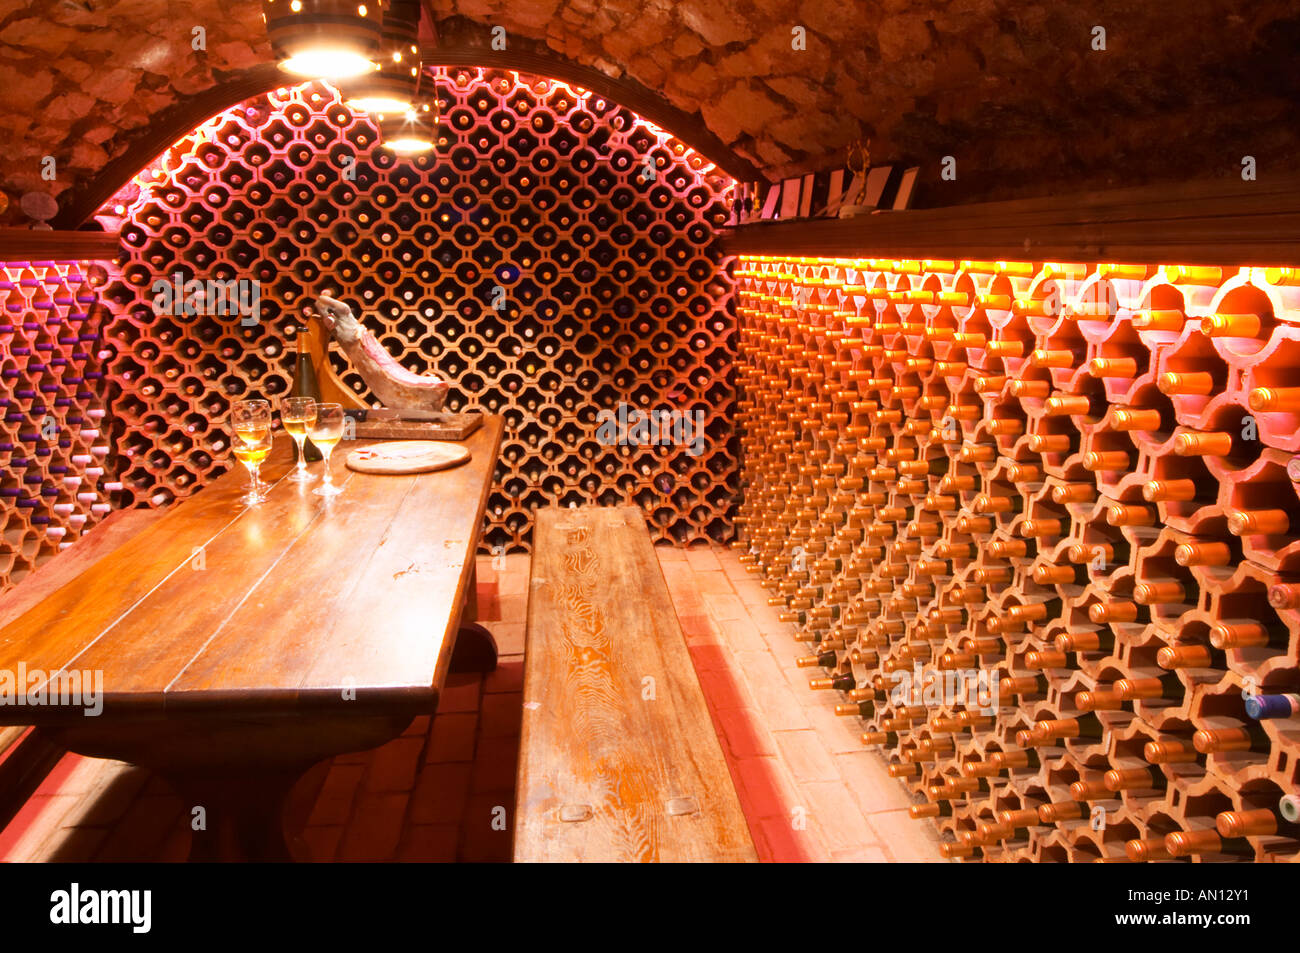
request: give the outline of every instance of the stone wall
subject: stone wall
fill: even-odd
[[[835,164],[858,135],[871,136],[876,160],[919,162],[924,168],[919,201],[931,205],[1077,189],[1236,175],[1243,155],[1256,156],[1261,177],[1296,168],[1300,71],[1293,68],[1300,37],[1300,16],[1291,0],[1264,0],[1244,5],[1228,0],[1144,0],[782,0],[430,0],[440,24],[504,25],[510,38],[541,43],[573,61],[637,81],[689,113],[699,113],[712,132],[775,177]],[[12,196],[36,187],[58,194],[85,182],[127,148],[161,110],[270,57],[257,0],[38,0],[0,17],[0,135],[7,141],[0,186]],[[957,181],[939,180],[939,161],[948,154],[957,160]],[[57,160],[57,180],[42,183],[40,159],[49,154]],[[806,50],[792,50],[793,27],[806,28]],[[195,26],[206,29],[206,51],[191,49]],[[1106,29],[1106,50],[1093,50],[1093,28]]]

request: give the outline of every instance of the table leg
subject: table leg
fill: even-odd
[[[288,792],[311,766],[338,753],[371,749],[401,735],[412,719],[412,714],[365,714],[336,711],[303,713],[293,716],[223,715],[219,712],[173,714],[170,719],[115,723],[95,718],[93,725],[62,725],[49,729],[54,742],[85,756],[120,760],[149,767],[165,778],[177,791],[186,807],[183,822],[192,830],[190,861],[292,861],[283,830],[283,811]],[[203,830],[193,830],[200,817]]]
[[[188,820],[192,833],[189,861],[194,862],[289,862],[293,860],[283,830],[283,810],[288,793],[306,770],[265,771],[236,774],[166,771],[163,775],[181,794],[190,812]]]

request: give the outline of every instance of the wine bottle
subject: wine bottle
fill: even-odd
[[[1270,719],[1295,719],[1300,717],[1300,694],[1284,693],[1267,695],[1261,694],[1252,695],[1245,700],[1245,709],[1248,716],[1257,720]]]
[[[1143,748],[1143,755],[1150,764],[1168,764],[1193,763],[1197,762],[1200,756],[1191,743],[1177,739],[1147,742]]]
[[[819,667],[833,668],[837,663],[837,654],[833,651],[823,651],[814,656],[797,657],[795,661],[796,667],[803,668]]]
[[[1226,666],[1226,658],[1221,650],[1197,644],[1185,644],[1187,645],[1165,646],[1157,652],[1157,664],[1162,668],[1169,670],[1188,668],[1220,668]]]
[[[1115,681],[1113,688],[1123,700],[1153,700],[1157,699],[1180,700],[1184,693],[1183,685],[1176,674],[1163,675],[1165,676],[1146,678],[1126,678]]]
[[[1169,859],[1170,855],[1167,849],[1165,839],[1162,835],[1145,839],[1133,839],[1126,842],[1125,851],[1128,859],[1134,862],[1145,862]]]
[[[1211,566],[1227,566],[1233,561],[1233,552],[1227,544],[1215,542],[1188,542],[1177,545],[1174,555],[1177,564],[1188,567],[1200,565]],[[1154,485],[1149,482],[1148,487]],[[1185,481],[1174,481],[1180,483]]]
[[[1060,739],[1097,740],[1103,739],[1106,729],[1093,713],[1084,713],[1076,718],[1050,719],[1037,721],[1033,730],[1035,738],[1039,743],[1050,742]]]
[[[834,690],[845,692],[852,690],[855,686],[855,680],[851,674],[841,674],[826,678],[811,679],[808,686],[814,690]]]
[[[1150,794],[1163,792],[1166,787],[1166,780],[1163,774],[1150,768],[1133,768],[1131,769],[1112,769],[1106,772],[1104,782],[1107,790],[1117,793],[1124,791]]]
[[[1228,510],[1228,530],[1237,536],[1248,535],[1269,535],[1284,534],[1290,531],[1290,522],[1288,513],[1283,510],[1267,509],[1269,510]]]
[[[1116,429],[1122,431],[1155,431],[1160,429],[1162,424],[1161,414],[1158,410],[1145,408],[1126,408],[1116,410],[1113,415],[1114,424]]]
[[[1072,799],[1076,801],[1111,800],[1113,794],[1105,787],[1104,776],[1098,776],[1090,779],[1082,779],[1071,783],[1069,787]]]
[[[1224,838],[1215,830],[1176,831],[1166,835],[1166,848],[1171,857],[1181,857],[1202,854],[1224,854],[1249,857],[1254,857],[1256,848],[1245,838]]]
[[[1251,620],[1230,620],[1216,624],[1210,629],[1209,638],[1211,644],[1217,649],[1224,650],[1257,647],[1270,647],[1285,648],[1289,642],[1289,632],[1285,627],[1269,628]]]
[[[879,731],[875,732],[866,732],[861,735],[861,742],[865,745],[879,745],[888,747],[892,747],[897,745],[899,741],[897,734],[893,732]]]
[[[1054,639],[1056,649],[1060,652],[1110,652],[1114,646],[1114,637],[1110,629],[1094,631],[1079,631],[1060,633]]]
[[[1216,829],[1223,838],[1242,838],[1254,836],[1283,836],[1293,838],[1300,838],[1300,824],[1294,823],[1270,808],[1236,811],[1223,811],[1216,816]]]
[[[1013,832],[1019,830],[1027,830],[1034,827],[1043,826],[1043,822],[1036,807],[1016,810],[1005,810],[998,812],[998,819],[1001,825]]]
[[[913,805],[908,808],[909,816],[914,819],[930,818],[952,816],[952,806],[947,800]]]
[[[1082,820],[1085,814],[1082,804],[1076,801],[1044,803],[1037,808],[1040,821],[1045,824],[1053,824],[1068,820]]]
[[[1300,796],[1292,794],[1285,794],[1279,800],[1278,807],[1278,811],[1283,820],[1289,823],[1294,824],[1300,823]]]
[[[296,361],[294,379],[290,396],[295,397],[311,398],[319,403],[322,399],[320,389],[311,357],[306,348],[306,328],[298,326],[296,337]],[[315,447],[309,436],[303,441],[302,447],[304,459],[310,462],[317,462],[323,459],[321,451]]]
[[[1193,737],[1193,743],[1197,751],[1205,754],[1231,752],[1252,752],[1266,755],[1270,749],[1270,740],[1256,721],[1250,721],[1239,728],[1219,729],[1202,729],[1197,731]]]
[[[1276,609],[1295,609],[1300,608],[1300,587],[1292,583],[1279,583],[1272,584],[1269,590],[1268,597],[1269,604]]]

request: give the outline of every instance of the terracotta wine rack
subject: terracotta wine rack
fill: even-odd
[[[109,512],[119,487],[108,468],[109,442],[103,428],[106,407],[102,394],[101,330],[107,314],[101,290],[113,277],[104,263],[33,261],[0,264],[0,461],[0,523],[0,592],[10,588],[62,547],[68,546]]]
[[[116,315],[106,328],[125,503],[161,505],[187,494],[231,465],[220,421],[233,399],[283,396],[291,387],[295,329],[305,304],[324,291],[349,303],[393,355],[414,372],[434,372],[453,382],[447,409],[503,413],[508,425],[482,545],[488,551],[528,550],[532,507],[551,504],[632,503],[641,506],[656,537],[677,542],[729,539],[737,473],[732,442],[734,333],[730,279],[721,267],[715,228],[726,220],[730,179],[685,144],[613,102],[563,83],[504,71],[454,68],[430,72],[445,140],[434,154],[402,159],[379,147],[377,127],[350,111],[332,87],[314,82],[248,101],[207,122],[104,206],[102,215],[120,218],[127,258],[110,291]],[[153,285],[178,271],[187,280],[258,280],[261,312],[255,325],[245,316],[155,314]],[[702,413],[704,452],[677,444],[614,445],[601,439],[599,414],[624,402],[634,409]],[[346,384],[368,400],[364,383],[336,348],[331,359]]]
[[[1225,812],[1272,809],[1300,783],[1300,720],[1248,718],[1246,698],[1300,689],[1300,468],[1291,461],[1300,443],[1300,275],[1288,269],[1155,266],[1096,263],[858,260],[755,256],[736,263],[739,325],[738,406],[742,469],[737,549],[810,648],[802,664],[825,669],[812,687],[840,691],[838,713],[860,719],[864,743],[877,747],[916,799],[915,816],[936,818],[948,856],[987,861],[1297,861],[1296,840],[1262,835],[1216,841],[1216,820]],[[1245,750],[1215,751],[1213,731],[1248,731]],[[961,692],[957,671],[983,683],[983,693]],[[906,697],[907,679],[919,675],[918,696]]]

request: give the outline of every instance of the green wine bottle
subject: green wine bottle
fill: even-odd
[[[296,337],[297,354],[293,385],[289,395],[293,397],[309,397],[321,403],[322,397],[310,354],[306,351],[306,327],[298,327]],[[308,436],[303,443],[304,460],[311,462],[320,462],[323,458],[320,450],[314,446]]]

